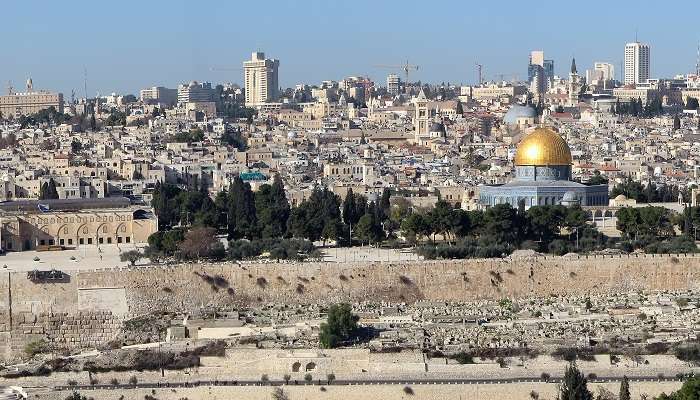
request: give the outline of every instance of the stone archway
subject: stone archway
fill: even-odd
[[[299,372],[301,367],[301,363],[300,362],[296,362],[292,364],[292,372]]]

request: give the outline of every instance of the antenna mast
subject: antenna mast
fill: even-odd
[[[84,67],[84,93],[86,104],[88,99],[87,88],[87,69],[88,68]]]
[[[700,43],[699,41],[697,49],[696,64],[696,77],[700,77]]]

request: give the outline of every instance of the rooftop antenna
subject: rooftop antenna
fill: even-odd
[[[482,71],[483,65],[477,62],[476,64],[478,83],[478,85],[481,85],[483,81]]]
[[[86,104],[88,99],[87,88],[87,69],[88,68],[84,67],[84,92],[85,98]]]
[[[699,41],[697,49],[696,64],[696,76],[700,76],[700,43]]]

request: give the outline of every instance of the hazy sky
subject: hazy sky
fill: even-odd
[[[134,92],[143,87],[158,85],[173,87],[184,81],[242,82],[242,71],[210,72],[210,67],[239,68],[255,49],[280,60],[280,83],[286,87],[302,82],[311,83],[353,75],[368,75],[383,84],[390,70],[374,67],[378,64],[400,64],[408,60],[421,68],[411,76],[423,81],[469,83],[476,79],[475,62],[483,63],[486,79],[495,79],[499,74],[525,76],[529,50],[544,49],[546,58],[554,58],[556,74],[567,74],[571,57],[575,56],[580,74],[595,61],[614,62],[618,76],[625,43],[636,38],[651,45],[653,78],[694,71],[697,47],[700,37],[700,1],[645,1],[589,0],[584,2],[503,0],[480,1],[308,0],[187,0],[67,0],[4,0],[0,9],[2,48],[0,59],[0,80],[3,94],[9,80],[19,89],[30,75],[36,87],[63,91],[68,98],[72,89],[83,96],[83,69],[87,68],[89,95]]]

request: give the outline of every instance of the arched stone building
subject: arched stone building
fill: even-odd
[[[0,243],[4,251],[17,251],[32,250],[45,246],[59,245],[69,247],[78,247],[82,245],[145,243],[150,235],[158,230],[158,220],[151,208],[132,205],[128,198],[116,198],[45,200],[17,201],[0,203]]]

